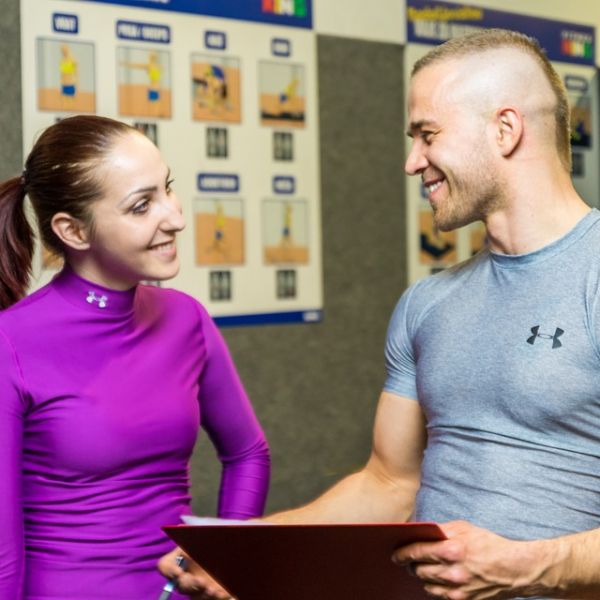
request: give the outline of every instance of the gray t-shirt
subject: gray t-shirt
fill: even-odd
[[[441,522],[462,518],[512,539],[540,539],[600,527],[600,212],[592,210],[563,238],[533,253],[515,256],[501,255],[485,250],[465,263],[414,284],[401,298],[391,319],[386,347],[387,377],[384,390],[418,400],[427,418],[428,443],[423,462],[421,486],[417,496],[415,519]]]

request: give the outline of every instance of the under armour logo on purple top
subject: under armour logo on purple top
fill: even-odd
[[[88,303],[92,304],[97,301],[99,308],[105,308],[107,305],[108,297],[104,295],[100,296],[96,296],[95,291],[89,291],[86,300]]]

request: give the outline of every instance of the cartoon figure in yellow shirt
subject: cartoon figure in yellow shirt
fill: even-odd
[[[291,203],[286,203],[284,206],[283,224],[281,241],[280,244],[283,247],[289,247],[292,243],[292,219],[293,207]]]
[[[68,44],[64,44],[60,48],[62,57],[59,64],[61,91],[61,101],[64,108],[70,108],[74,106],[74,101],[77,93],[78,75],[78,65]]]
[[[147,100],[151,103],[156,103],[160,100],[161,90],[160,86],[162,75],[162,68],[159,62],[159,58],[157,52],[150,52],[148,55],[148,63],[136,63],[126,62],[122,64],[129,68],[144,69],[147,74],[149,82],[147,93]]]
[[[226,255],[227,251],[226,228],[226,217],[221,202],[216,201],[215,211],[214,234],[213,240],[211,246],[207,248],[207,253],[215,252],[222,255]]]
[[[289,105],[293,101],[296,96],[297,90],[299,83],[299,79],[295,76],[290,82],[284,89],[283,93],[280,93],[279,98],[280,112],[283,112],[285,109],[285,105]]]
[[[225,70],[221,66],[215,65],[207,65],[204,76],[200,78],[194,78],[193,80],[196,85],[196,99],[200,106],[205,106],[210,109],[213,113],[220,111],[227,110],[228,106],[228,88]]]

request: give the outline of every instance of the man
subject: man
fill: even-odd
[[[600,213],[586,205],[573,188],[570,177],[569,109],[563,84],[535,42],[523,35],[503,30],[488,30],[438,46],[414,65],[409,95],[409,134],[414,141],[405,166],[408,174],[421,176],[439,229],[447,231],[481,219],[486,225],[489,247],[465,263],[415,284],[403,295],[391,319],[386,348],[388,374],[376,416],[372,455],[363,470],[346,478],[309,505],[270,517],[277,522],[402,521],[410,519],[440,522],[449,540],[409,545],[395,553],[396,562],[410,565],[432,596],[457,600],[541,596],[551,598],[600,598],[600,234]]]

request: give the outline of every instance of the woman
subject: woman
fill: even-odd
[[[147,600],[158,597],[165,581],[156,568],[157,559],[174,548],[161,530],[161,525],[180,523],[180,515],[190,513],[188,466],[199,424],[208,432],[223,465],[218,515],[229,518],[249,518],[263,513],[269,474],[268,446],[220,334],[200,303],[180,292],[139,284],[145,280],[168,280],[179,270],[175,239],[185,225],[168,170],[156,147],[145,136],[125,124],[98,116],[78,116],[64,119],[44,131],[28,157],[23,175],[0,184],[0,405],[0,479],[4,491],[0,509],[0,598],[15,600]],[[23,208],[25,194],[31,199],[44,245],[64,255],[65,267],[51,283],[25,298],[34,242]]]

